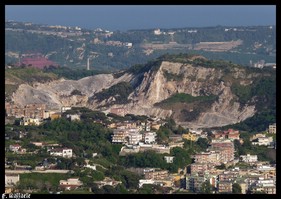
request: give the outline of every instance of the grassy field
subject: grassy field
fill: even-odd
[[[34,182],[39,181],[44,182],[48,182],[53,186],[58,186],[60,180],[65,180],[70,177],[69,174],[51,173],[39,173],[41,174],[35,173],[29,173],[25,174],[20,174],[20,177],[21,181],[29,180],[33,180]]]

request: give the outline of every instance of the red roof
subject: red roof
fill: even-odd
[[[29,66],[29,65],[36,68],[41,68],[42,70],[45,66],[47,67],[52,65],[53,66],[57,66],[59,65],[54,62],[49,60],[42,56],[43,57],[26,57],[22,59],[20,65],[24,65]]]

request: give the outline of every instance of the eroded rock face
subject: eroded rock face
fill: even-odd
[[[115,107],[122,107],[127,109],[128,113],[140,115],[152,115],[164,118],[172,116],[178,124],[191,128],[198,128],[220,126],[236,123],[254,115],[255,111],[255,106],[245,106],[241,109],[240,105],[230,88],[232,82],[225,82],[221,79],[225,74],[220,69],[200,67],[200,66],[195,67],[190,64],[186,64],[163,61],[158,70],[151,70],[142,74],[137,74],[143,76],[142,80],[128,98],[131,101],[127,104],[112,105]],[[95,94],[116,84],[123,81],[128,82],[136,82],[136,76],[127,73],[116,79],[112,74],[103,74],[84,78],[77,81],[63,79],[44,84],[37,84],[33,86],[22,84],[13,96],[13,100],[16,104],[23,105],[30,103],[46,103],[49,109],[60,109],[61,106],[83,106],[94,109],[102,105],[110,109],[109,103],[115,102],[113,97],[98,103],[96,100],[88,100],[95,95]],[[179,112],[182,110],[172,109],[163,109],[153,105],[162,101],[177,93],[185,93],[193,96],[212,95],[218,96],[218,100],[215,101],[208,110],[203,112],[194,121],[186,121]],[[252,82],[253,75],[246,75],[245,70],[233,70],[233,78],[243,78],[242,84],[246,85]],[[81,95],[72,95],[73,90],[81,91]]]

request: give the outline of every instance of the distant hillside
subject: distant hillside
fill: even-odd
[[[95,69],[116,71],[128,68],[133,65],[138,64],[144,64],[151,60],[168,53],[173,54],[185,53],[194,54],[200,54],[209,59],[220,60],[227,60],[237,64],[246,65],[253,64],[263,59],[267,63],[276,63],[276,26],[234,27],[226,27],[222,26],[199,28],[191,28],[161,29],[156,35],[153,29],[143,30],[133,30],[125,32],[117,31],[113,32],[105,30],[83,30],[68,27],[62,28],[48,26],[37,24],[27,24],[20,22],[5,22],[5,64],[15,64],[23,54],[41,53],[47,59],[55,62],[62,66],[81,68],[86,68],[88,57],[90,61],[90,68]]]
[[[9,69],[5,69],[5,99],[10,102],[13,92],[14,92],[18,89],[19,85],[24,84],[31,84],[41,82],[39,83],[44,83],[53,81],[58,79],[57,75],[53,73],[47,73],[42,71],[42,70],[35,68],[13,68]]]

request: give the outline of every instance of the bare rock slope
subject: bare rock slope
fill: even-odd
[[[45,84],[39,83],[32,86],[23,83],[13,95],[13,100],[16,104],[23,105],[30,103],[46,103],[48,108],[53,109],[60,109],[61,106],[84,106],[92,109],[96,109],[102,106],[102,110],[108,110],[112,107],[121,107],[126,109],[128,113],[140,115],[151,115],[161,117],[173,117],[177,123],[183,126],[193,128],[197,128],[221,126],[239,122],[254,115],[256,111],[253,103],[241,106],[237,97],[231,90],[231,86],[235,83],[246,86],[251,84],[254,77],[261,75],[257,73],[253,74],[246,73],[246,70],[240,67],[233,67],[230,71],[226,72],[223,68],[207,67],[192,64],[193,59],[189,62],[181,62],[161,61],[158,67],[149,69],[136,74],[128,72],[124,72],[118,78],[112,74],[103,74],[84,78],[77,81],[62,79]],[[132,84],[134,91],[128,95],[128,103],[122,104],[115,103],[112,97],[101,102],[95,97],[97,93],[101,92],[121,82],[128,82]],[[195,104],[183,102],[173,104],[170,106],[156,106],[160,103],[174,95],[182,93],[195,97],[200,96],[216,96],[216,99],[206,107],[200,103]],[[199,107],[202,111],[191,119],[187,117],[193,114]],[[73,91],[79,91],[78,94]]]

